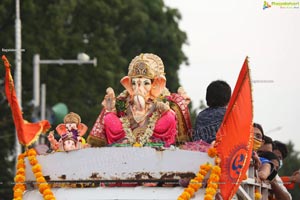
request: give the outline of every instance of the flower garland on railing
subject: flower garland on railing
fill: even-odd
[[[36,152],[34,149],[30,149],[24,153],[19,155],[18,159],[17,168],[17,173],[15,177],[15,180],[16,184],[14,187],[14,200],[22,200],[23,193],[26,189],[25,184],[25,165],[24,158],[27,156],[30,163],[32,167],[32,172],[33,172],[36,179],[37,185],[41,194],[42,194],[45,200],[54,200],[56,199],[49,185],[44,177],[42,172],[42,168],[38,161],[36,157]]]
[[[209,163],[204,164],[200,166],[200,169],[195,178],[190,180],[188,187],[184,189],[183,193],[179,196],[177,200],[188,200],[193,197],[195,192],[196,192],[203,186],[203,182],[204,178],[209,171],[211,171],[211,173],[207,182],[207,186],[205,192],[204,200],[212,200],[216,193],[218,188],[218,183],[220,178],[221,172],[220,163],[220,159],[217,155],[217,150],[214,148],[210,148],[207,153],[210,157],[214,157],[215,159],[215,165],[213,166]]]

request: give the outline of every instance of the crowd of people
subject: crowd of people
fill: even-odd
[[[296,170],[291,176],[279,177],[278,172],[284,163],[284,159],[288,156],[288,149],[285,144],[277,140],[273,141],[272,138],[264,134],[263,127],[258,123],[253,123],[253,151],[252,158],[256,171],[257,169],[256,178],[258,182],[268,182],[271,186],[271,196],[273,199],[288,200],[292,199],[291,195],[286,188],[294,185],[294,183],[300,183],[300,170]],[[206,92],[206,99],[208,107],[198,114],[195,125],[195,131],[193,135],[193,141],[201,140],[210,143],[216,139],[216,134],[223,120],[226,111],[226,107],[229,102],[231,94],[231,87],[224,81],[218,80],[210,83]]]

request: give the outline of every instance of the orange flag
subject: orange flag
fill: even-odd
[[[51,127],[49,122],[47,120],[43,120],[39,122],[35,123],[30,123],[24,120],[22,114],[16,95],[12,76],[11,75],[10,69],[10,65],[6,57],[3,54],[2,59],[4,62],[5,67],[6,71],[5,80],[5,91],[8,102],[11,108],[14,123],[16,128],[18,139],[20,144],[27,146],[31,145],[33,143],[37,140],[39,135],[42,133],[44,133]]]
[[[238,189],[240,184],[246,177],[246,173],[249,167],[253,145],[253,138],[252,123],[253,117],[252,98],[251,83],[248,65],[248,58],[246,57],[238,78],[238,79],[231,98],[222,123],[216,137],[216,142],[215,146],[217,150],[218,155],[221,159],[221,167],[222,171],[220,179],[220,189],[223,199],[231,199]]]

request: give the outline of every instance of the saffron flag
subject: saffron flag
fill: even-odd
[[[217,133],[215,146],[221,161],[220,165],[222,170],[219,185],[221,194],[224,200],[231,199],[238,189],[241,182],[247,177],[246,173],[249,167],[253,145],[253,139],[252,122],[253,118],[252,95],[250,75],[249,76],[248,58],[246,57],[240,73],[222,123]]]
[[[47,120],[43,120],[39,122],[34,123],[30,123],[24,120],[22,114],[16,95],[12,75],[11,77],[10,65],[6,57],[3,54],[2,59],[4,62],[6,72],[5,79],[5,93],[12,112],[13,119],[17,133],[19,143],[25,146],[28,146],[35,142],[38,138],[38,136],[42,133],[44,133],[51,127],[49,122]]]

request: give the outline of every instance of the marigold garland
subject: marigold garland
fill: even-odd
[[[191,179],[189,184],[187,188],[184,189],[183,193],[179,196],[177,200],[188,200],[192,197],[193,197],[195,192],[196,192],[201,188],[203,184],[203,180],[206,174],[211,170],[212,166],[210,163],[206,163],[206,164],[201,165],[199,171],[194,179]]]
[[[21,154],[18,157],[17,166],[17,170],[16,175],[14,179],[15,183],[15,186],[13,187],[14,199],[12,200],[21,200],[24,192],[26,190],[25,179],[25,164],[24,159],[26,156],[26,152]]]
[[[191,179],[189,184],[187,188],[185,188],[183,192],[177,199],[178,200],[188,200],[192,197],[193,197],[195,192],[196,192],[202,187],[204,178],[209,171],[211,171],[211,173],[207,182],[207,186],[205,192],[204,200],[212,200],[214,197],[217,191],[219,186],[218,183],[220,178],[221,172],[220,164],[221,160],[217,155],[217,152],[216,148],[210,148],[207,153],[210,157],[215,158],[215,165],[213,166],[209,163],[204,164],[200,166],[199,172],[197,174],[195,178]]]
[[[15,185],[13,189],[14,193],[14,199],[12,200],[22,200],[23,194],[26,189],[25,180],[25,164],[24,160],[27,155],[28,157],[29,163],[31,164],[32,168],[32,172],[34,173],[40,193],[42,194],[45,200],[54,200],[56,199],[49,185],[45,179],[42,172],[42,168],[38,161],[36,157],[36,152],[34,149],[30,149],[23,153],[18,156],[17,168],[17,172],[16,175],[14,179],[16,184]]]
[[[149,118],[149,122],[143,136],[140,137],[138,141],[131,128],[130,127],[130,123],[128,117],[125,116],[120,118],[122,125],[126,135],[126,137],[129,141],[135,147],[140,147],[147,143],[152,135],[153,135],[153,131],[155,127],[155,124],[158,119],[159,115],[158,111],[154,111],[156,112],[153,112],[151,117]]]

